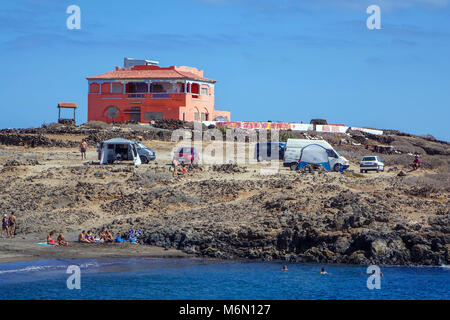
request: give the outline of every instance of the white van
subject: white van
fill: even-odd
[[[109,140],[100,142],[98,150],[99,154],[98,156],[101,164],[111,164],[117,161],[133,161],[134,165],[138,166],[142,164],[140,157],[138,153],[138,147],[136,142],[120,138],[115,138]]]
[[[300,159],[302,149],[310,145],[318,145],[326,149],[327,154],[330,167],[330,170],[339,171],[339,167],[341,166],[346,170],[349,166],[349,161],[343,157],[339,155],[327,141],[323,140],[296,139],[287,139],[286,149],[284,154],[283,165],[288,166],[297,165]]]

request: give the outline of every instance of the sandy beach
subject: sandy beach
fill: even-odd
[[[91,258],[114,258],[137,257],[166,258],[187,258],[189,255],[179,250],[173,249],[165,249],[160,247],[128,243],[106,243],[108,244],[99,243],[89,244],[70,241],[68,246],[50,246],[40,245],[38,244],[46,241],[37,235],[32,235],[28,236],[17,236],[14,238],[0,238],[0,263],[21,261],[25,261],[47,259],[68,259]]]

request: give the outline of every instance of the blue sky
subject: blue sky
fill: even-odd
[[[216,79],[216,108],[231,111],[232,120],[309,122],[311,118],[325,118],[332,123],[400,130],[417,134],[429,133],[440,139],[450,140],[449,120],[450,114],[450,0],[276,0],[198,0],[168,1],[136,0],[132,2],[80,0],[24,0],[3,2],[0,11],[0,56],[1,62],[0,91],[2,95],[0,127],[37,127],[57,120],[57,101],[76,102],[80,107],[77,112],[79,123],[87,120],[87,76],[100,74],[122,65],[124,56],[159,60],[161,66],[180,65],[195,66],[204,70],[206,77]],[[76,3],[81,9],[81,30],[67,30],[66,25],[66,7]],[[381,7],[381,30],[368,30],[366,7],[375,3]]]

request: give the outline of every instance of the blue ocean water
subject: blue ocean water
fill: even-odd
[[[6,263],[0,264],[0,299],[156,299],[263,299],[271,300],[286,299],[290,300],[311,299],[450,299],[450,267],[382,267],[381,289],[368,290],[366,282],[369,276],[364,266],[323,265],[305,264],[287,264],[288,271],[282,272],[283,263],[266,262],[219,261],[199,259],[166,259],[129,258],[121,259],[37,260],[39,261]],[[81,268],[80,290],[67,288],[67,280],[70,274],[66,273],[68,265],[76,265]],[[329,274],[323,275],[319,274],[321,267],[325,267]]]

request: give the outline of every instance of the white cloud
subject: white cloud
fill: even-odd
[[[256,7],[261,6],[272,6],[275,8],[287,6],[289,7],[308,8],[317,8],[338,7],[359,10],[367,8],[369,5],[376,4],[387,10],[394,10],[405,9],[413,7],[416,7],[428,9],[437,9],[444,8],[449,6],[450,0],[274,0],[198,0],[205,3],[212,4],[249,5]]]

